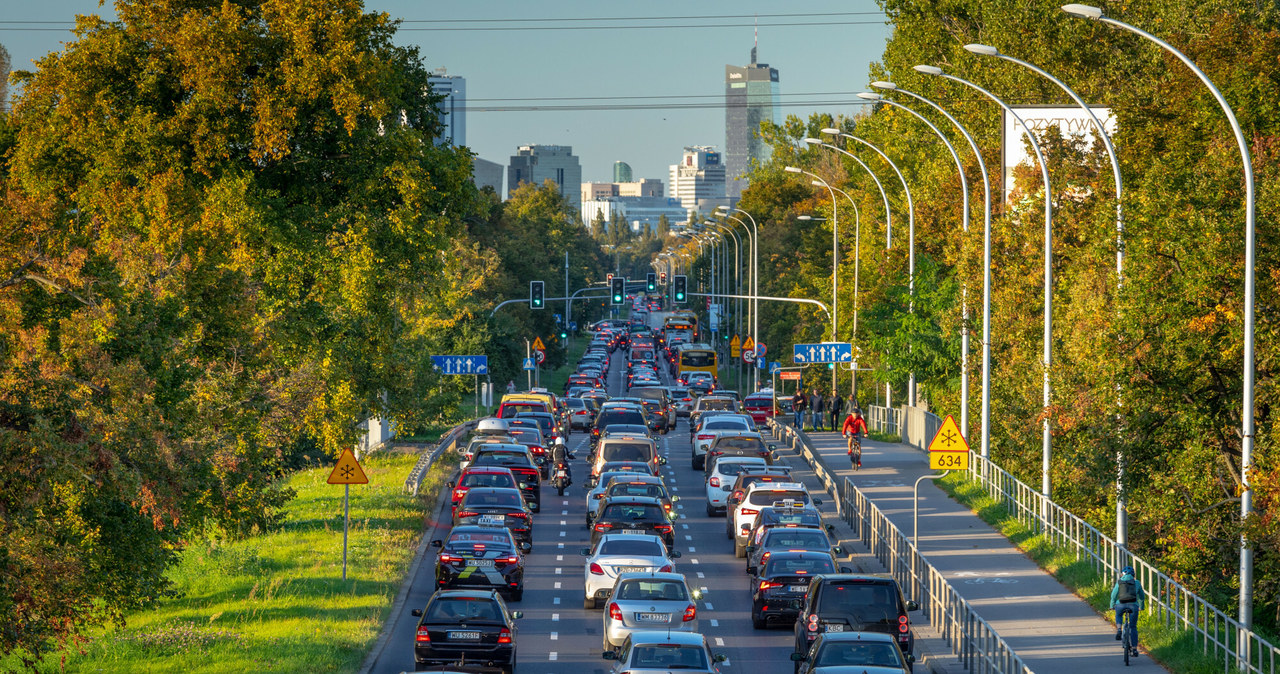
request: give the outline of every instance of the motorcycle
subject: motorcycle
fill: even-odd
[[[552,479],[552,484],[556,489],[558,495],[563,496],[566,490],[572,483],[567,463],[559,463],[556,467]]]

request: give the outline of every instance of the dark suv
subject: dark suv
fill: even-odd
[[[805,595],[811,579],[840,571],[848,571],[847,567],[839,569],[830,551],[783,550],[773,554],[751,574],[751,585],[752,601],[751,618],[754,629],[764,629],[770,623],[794,621],[798,612],[797,601]]]
[[[518,611],[508,611],[506,605],[495,592],[462,590],[441,590],[432,595],[424,609],[412,609],[412,615],[420,618],[415,634],[414,655],[415,669],[419,671],[459,663],[507,672],[514,672],[516,660],[516,643],[517,629],[514,621],[523,615]]]
[[[914,636],[911,631],[908,613],[919,609],[915,602],[904,601],[896,581],[886,576],[841,573],[825,575],[813,578],[803,599],[799,601],[799,612],[795,624],[795,652],[807,654],[810,646],[820,633],[861,631],[893,634],[904,655],[912,655],[914,648]]]
[[[604,533],[630,533],[658,535],[670,551],[674,548],[674,529],[669,515],[657,498],[633,496],[623,496],[602,499],[592,520],[590,543],[593,547]]]

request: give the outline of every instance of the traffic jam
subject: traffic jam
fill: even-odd
[[[825,494],[810,494],[762,430],[775,409],[771,390],[745,396],[720,386],[717,351],[704,342],[694,312],[661,312],[661,301],[641,294],[632,298],[631,316],[592,324],[590,342],[561,393],[539,388],[504,395],[494,417],[482,419],[460,453],[459,471],[448,483],[448,532],[429,543],[435,552],[434,592],[423,607],[411,611],[418,618],[413,651],[415,671],[515,672],[519,658],[521,609],[526,589],[526,566],[542,554],[565,560],[571,568],[555,568],[555,588],[570,587],[580,572],[582,609],[588,624],[598,624],[600,666],[613,673],[759,671],[749,663],[729,663],[720,640],[708,637],[707,598],[697,566],[681,563],[692,550],[692,535],[677,535],[695,519],[723,527],[724,541],[713,545],[736,559],[749,592],[751,630],[792,631],[790,659],[794,672],[907,672],[916,660],[909,613],[916,609],[890,576],[854,572],[837,560],[847,555],[819,511]],[[572,551],[537,529],[554,518],[551,506],[583,498],[585,545]],[[675,479],[675,462],[686,462],[706,502],[697,514],[686,512]],[[688,430],[689,455],[677,456],[669,441]],[[577,606],[555,606],[567,614]],[[609,392],[612,373],[618,384]]]

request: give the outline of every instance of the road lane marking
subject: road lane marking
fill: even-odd
[[[559,533],[559,537],[566,537],[566,532],[564,531],[560,531]]]
[[[692,536],[686,534],[685,536],[685,540],[689,541],[693,540]]]
[[[566,508],[564,511],[563,509],[561,515],[566,515],[568,514],[568,510]]]
[[[688,524],[686,524],[682,523],[681,525],[683,529],[687,529],[689,528]]]
[[[691,559],[691,563],[695,565],[699,564],[699,561],[695,558],[693,559]]]
[[[561,589],[561,583],[560,581],[556,581],[554,585],[554,589]]]
[[[719,625],[718,620],[714,619],[710,619],[710,625],[713,627],[718,627]]]
[[[554,641],[559,639],[558,638],[558,632],[550,632],[550,640]]]
[[[561,504],[565,506],[569,505],[569,501],[567,500],[563,500]]]
[[[552,661],[556,661],[558,658],[558,653],[553,651],[549,653],[549,660]]]
[[[704,608],[707,610],[714,610],[714,606],[709,602],[704,602]]]
[[[559,561],[563,561],[563,555],[557,555],[556,561],[561,562]]]
[[[560,567],[556,567],[554,571],[555,575],[560,575],[562,572],[562,568]]]
[[[555,605],[559,605],[561,601],[559,597],[555,597],[554,599],[553,597],[553,604]]]
[[[560,617],[561,616],[557,613],[553,613],[552,616],[551,620],[554,622],[559,621]]]
[[[719,646],[723,647],[724,645],[723,639],[719,637],[716,637],[715,640],[717,646]]]
[[[562,549],[566,546],[565,545],[564,543],[558,543],[558,549]]]
[[[696,572],[697,577],[701,579],[706,577],[705,576],[704,573],[699,571],[700,572]]]
[[[685,507],[681,504],[677,504],[677,509],[683,510],[684,508]]]
[[[689,546],[688,549],[689,552],[696,552],[696,548],[692,546]]]

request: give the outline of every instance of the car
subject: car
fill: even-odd
[[[522,413],[543,412],[548,412],[549,410],[546,404],[542,401],[523,398],[518,399],[507,400],[500,403],[497,416],[502,419],[514,418],[517,415]]]
[[[834,536],[834,527],[822,521],[821,513],[815,507],[783,502],[761,508],[752,529],[748,532],[746,553],[748,572],[759,557],[757,547],[761,545],[764,537],[770,530],[781,527],[804,528],[819,530],[830,538]],[[732,532],[727,531],[728,537],[732,539]]]
[[[452,526],[490,522],[507,527],[525,552],[531,549],[533,537],[531,514],[523,499],[522,492],[515,488],[474,487],[466,493],[453,514]]]
[[[595,414],[594,410],[590,407],[584,399],[576,397],[565,398],[566,407],[569,409],[570,426],[574,429],[589,430],[594,420]]]
[[[639,425],[648,427],[648,421],[642,407],[635,405],[616,405],[611,401],[603,405],[591,429],[591,446],[594,447],[599,440],[604,429],[614,424],[620,424]]]
[[[509,435],[510,430],[504,430],[501,435],[492,434],[478,435],[470,439],[460,455],[460,468],[465,469],[469,467],[474,459],[474,457],[481,447],[494,444],[516,444],[514,436]]]
[[[447,486],[451,488],[451,513],[456,510],[458,504],[472,487],[498,487],[519,488],[516,477],[509,468],[494,466],[474,466],[462,470],[456,480],[450,481]]]
[[[781,464],[777,464],[770,466],[762,466],[756,464],[750,466],[738,474],[732,485],[726,498],[725,509],[736,507],[745,494],[747,487],[756,482],[792,482],[797,481],[791,476],[791,467]],[[732,539],[732,532],[726,524],[727,537]]]
[[[670,572],[647,571],[624,573],[618,576],[609,594],[606,609],[602,617],[603,650],[619,649],[632,632],[659,628],[673,632],[698,632],[697,597],[688,587],[682,574]]]
[[[542,479],[549,479],[550,458],[547,451],[547,447],[541,431],[536,425],[530,427],[522,426],[512,426],[508,432],[513,439],[515,443],[522,444],[528,447],[535,463],[539,468]]]
[[[658,631],[635,631],[628,636],[618,650],[603,650],[602,657],[607,660],[617,661],[609,674],[620,674],[631,672],[638,674],[662,673],[678,671],[682,674],[718,674],[722,672],[717,665],[727,659],[725,655],[713,653],[705,637],[697,633]]]
[[[705,507],[707,515],[712,517],[725,515],[728,497],[731,492],[733,484],[739,474],[753,467],[767,467],[764,459],[756,457],[731,457],[716,462],[715,466],[709,473],[705,483],[706,502]]]
[[[723,433],[746,434],[754,431],[748,416],[733,414],[724,414],[707,417],[703,419],[695,419],[691,422],[692,466],[695,470],[704,470],[706,466],[706,454],[710,446]]]
[[[668,394],[671,399],[676,417],[689,417],[694,401],[692,393],[685,387],[668,387]]]
[[[554,413],[546,412],[522,412],[513,417],[517,419],[529,419],[537,422],[542,435],[548,442],[553,444],[557,442],[557,439],[565,439],[567,443],[567,434]]]
[[[600,484],[604,489],[603,496],[646,496],[658,498],[667,512],[671,514],[673,503],[680,501],[679,496],[671,496],[661,477],[645,475],[636,473],[613,473],[611,479],[601,479]]]
[[[598,475],[600,466],[608,462],[625,461],[631,461],[647,463],[651,466],[650,472],[656,473],[659,465],[666,465],[666,459],[660,455],[656,441],[644,436],[617,436],[611,435],[601,439],[597,446],[592,465],[592,475]]]
[[[732,527],[735,543],[735,555],[739,558],[745,558],[747,537],[754,525],[761,508],[783,502],[793,505],[821,504],[820,500],[812,499],[803,485],[797,482],[787,483],[756,483],[749,486],[743,499],[733,510]]]
[[[656,400],[665,417],[664,433],[676,427],[677,420],[673,402],[666,387],[660,383],[636,389],[633,393],[637,397]]]
[[[777,445],[765,441],[762,435],[756,432],[728,431],[713,430],[709,431],[717,437],[710,441],[704,454],[704,472],[708,475],[711,466],[718,458],[739,457],[754,457],[763,459],[769,466],[774,463],[774,451]],[[708,419],[707,425],[712,427],[719,422],[719,418]],[[699,431],[699,436],[705,435],[707,431]]]
[[[792,653],[791,658],[795,663],[795,674],[837,674],[841,672],[864,672],[868,674],[904,674],[910,671],[915,659],[911,654],[904,655],[895,644],[892,636],[874,632],[829,632],[820,634],[814,641],[807,653]]]
[[[500,524],[464,525],[453,527],[445,540],[435,539],[430,545],[440,549],[436,562],[435,581],[437,589],[449,589],[460,586],[475,587],[503,592],[513,601],[521,601],[524,588],[524,558],[520,548],[510,531]]]
[[[466,590],[442,590],[432,594],[424,609],[411,609],[411,615],[420,618],[415,630],[414,655],[415,670],[424,671],[428,669],[447,670],[449,665],[461,662],[497,669],[507,674],[514,673],[517,656],[516,642],[518,632],[515,621],[522,617],[521,611],[509,611],[502,598],[493,592]]]
[[[471,464],[477,466],[495,466],[508,468],[515,475],[526,502],[534,512],[538,512],[540,508],[541,472],[527,446],[519,444],[498,444],[481,445]]]
[[[621,436],[635,436],[646,437],[652,439],[653,437],[647,425],[633,424],[616,424],[608,427],[601,433],[601,439],[605,438]]]
[[[599,475],[611,472],[617,472],[626,471],[646,475],[652,475],[656,476],[657,474],[651,463],[632,461],[614,461],[599,464],[599,473],[589,476],[586,483],[587,488],[595,488],[599,483]]]
[[[658,498],[627,496],[601,499],[593,516],[590,534],[590,542],[593,547],[605,533],[633,533],[659,535],[669,550],[674,548],[674,528],[671,517],[667,514]]]
[[[799,612],[795,625],[794,652],[808,654],[811,645],[821,634],[837,632],[878,632],[891,635],[904,655],[912,655],[914,650],[914,636],[910,627],[909,613],[919,609],[915,601],[904,601],[898,583],[891,577],[869,574],[840,573],[820,576],[811,580],[805,595],[799,604]]]
[[[829,551],[795,550],[782,550],[774,553],[750,575],[750,587],[752,599],[751,618],[754,629],[764,629],[770,624],[781,622],[793,623],[799,612],[799,604],[805,593],[810,579],[823,574],[835,573],[838,569],[835,559]],[[846,567],[838,570],[845,572],[850,570]]]
[[[774,404],[772,392],[767,393],[757,393],[750,395],[743,401],[742,406],[743,411],[749,414],[755,423],[759,425],[765,424],[769,418],[774,417]]]
[[[660,537],[644,534],[606,534],[593,546],[580,549],[582,556],[586,557],[583,570],[584,584],[584,608],[593,609],[602,607],[602,602],[609,598],[616,580],[621,574],[650,571],[673,572],[675,559],[680,557],[679,551],[669,551]]]
[[[789,524],[783,525],[774,525],[756,527],[761,531],[759,541],[748,547],[748,557],[747,574],[754,574],[762,564],[766,564],[775,553],[806,551],[822,552],[835,556],[844,554],[843,548],[837,545],[833,546],[828,532],[821,526],[809,526]]]
[[[637,478],[661,479],[648,473],[645,466],[638,464],[630,465],[616,466],[620,470],[607,470],[595,478],[588,481],[589,487],[586,499],[586,512],[585,516],[586,522],[589,526],[599,504],[600,499],[604,497],[609,485],[614,478],[628,479]]]
[[[703,395],[695,401],[690,413],[691,423],[696,422],[698,416],[705,411],[727,411],[735,413],[738,411],[737,401],[727,396],[721,396]],[[694,383],[688,386],[692,390],[696,390]]]

